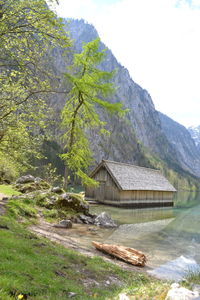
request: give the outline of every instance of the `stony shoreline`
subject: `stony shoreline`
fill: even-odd
[[[30,226],[28,229],[37,235],[47,238],[52,241],[60,244],[67,248],[72,249],[82,254],[86,255],[90,257],[98,256],[102,257],[106,261],[108,261],[117,265],[127,270],[132,270],[140,272],[146,272],[151,269],[147,266],[143,268],[130,265],[124,262],[109,256],[100,252],[93,247],[88,245],[83,245],[85,244],[80,242],[84,234],[94,237],[94,240],[99,240],[98,234],[94,234],[102,229],[97,226],[92,226],[85,224],[74,224],[72,229],[57,228],[53,227],[51,223],[46,222],[44,219],[40,218],[38,221],[38,224]]]

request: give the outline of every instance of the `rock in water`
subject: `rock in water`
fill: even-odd
[[[94,224],[94,218],[93,218],[89,216],[83,215],[79,215],[79,219],[82,223],[87,224]]]
[[[95,219],[94,224],[99,226],[108,227],[117,227],[117,226],[111,218],[106,212],[102,212],[102,213],[98,215]]]

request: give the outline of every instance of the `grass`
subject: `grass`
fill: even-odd
[[[191,270],[191,272],[190,270],[186,276],[185,275],[185,279],[182,283],[182,285],[189,289],[192,289],[194,284],[200,285],[200,271],[196,270]]]
[[[76,294],[73,299],[87,300],[92,299],[115,299],[120,292],[124,291],[131,295],[137,295],[141,299],[165,299],[163,298],[157,298],[158,294],[165,294],[166,287],[159,280],[154,280],[146,275],[135,272],[128,272],[112,264],[105,262],[99,257],[92,258],[86,257],[75,252],[53,243],[43,238],[39,238],[27,230],[23,225],[18,223],[12,217],[0,217],[0,238],[1,242],[0,253],[0,299],[7,300],[16,299],[19,294],[30,300],[43,300],[68,299],[71,292]]]
[[[21,194],[15,190],[12,186],[13,185],[0,185],[0,193],[2,193],[6,195],[6,196],[19,195]]]

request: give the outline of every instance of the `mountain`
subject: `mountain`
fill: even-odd
[[[198,148],[198,149],[200,153],[200,125],[196,127],[194,126],[189,127],[188,130],[190,132],[191,136],[193,139],[197,148]]]
[[[116,59],[110,50],[101,42],[101,49],[107,49],[105,59],[99,67],[107,71],[117,70],[116,74],[112,80],[117,89],[114,95],[106,100],[113,102],[122,102],[124,108],[128,108],[129,111],[124,119],[120,119],[115,116],[106,115],[99,111],[102,120],[106,120],[108,129],[112,134],[108,137],[99,136],[94,130],[88,134],[91,141],[91,146],[94,153],[95,162],[99,162],[102,158],[117,161],[137,164],[141,166],[160,168],[168,175],[174,172],[181,178],[181,176],[200,176],[199,159],[195,149],[195,145],[190,138],[190,144],[193,150],[190,151],[186,144],[185,137],[189,139],[189,135],[183,134],[180,129],[181,125],[170,119],[168,120],[163,115],[156,111],[153,102],[149,93],[132,80],[127,69],[122,66]],[[82,42],[88,42],[98,37],[98,33],[94,27],[83,20],[72,20],[65,20],[66,31],[69,32],[74,44],[71,50],[77,53],[81,52],[82,48]],[[70,52],[67,60],[64,60],[59,49],[53,53],[55,61],[56,73],[58,74],[63,72],[72,58]],[[59,95],[52,98],[50,104],[58,115],[66,100],[65,98]],[[175,141],[176,134],[180,134],[179,142]],[[169,135],[172,128],[176,133]],[[174,126],[168,125],[171,122]],[[57,135],[57,128],[54,135]],[[173,174],[173,179],[177,176]],[[171,168],[172,172],[168,172]]]
[[[127,69],[120,65],[110,50],[107,48],[105,61],[104,59],[100,66],[103,70],[110,71],[116,69],[117,72],[113,79],[113,83],[117,87],[117,91],[112,97],[108,99],[111,102],[117,102],[119,101],[123,103],[123,107],[129,109],[129,113],[127,115],[127,122],[121,121],[125,127],[124,134],[120,131],[117,125],[120,121],[115,119],[114,117],[110,120],[106,119],[111,130],[112,134],[112,140],[114,134],[118,134],[124,136],[128,139],[129,135],[135,133],[136,140],[141,142],[144,146],[154,153],[158,155],[163,159],[169,158],[175,163],[175,154],[172,147],[163,133],[158,113],[155,109],[152,99],[148,92],[132,80]],[[88,42],[98,37],[98,33],[93,26],[86,23],[82,20],[70,20],[69,29],[70,35],[74,43],[74,52],[80,52],[82,48],[82,42]],[[135,162],[134,151],[125,158],[123,154],[124,150],[129,143],[120,142],[119,145],[115,145],[115,149],[108,154],[108,159],[113,159],[113,154],[116,159],[128,162]],[[101,42],[101,49],[105,49],[107,47]]]
[[[163,130],[170,143],[171,143],[177,154],[178,159],[179,163],[182,167],[195,175],[199,177],[200,175],[200,153],[192,137],[191,136],[189,131],[183,126],[173,120],[167,116],[161,113],[159,113],[159,115],[161,122]],[[196,134],[199,133],[199,143],[200,141],[200,130],[195,130]]]

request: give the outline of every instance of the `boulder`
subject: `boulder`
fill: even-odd
[[[22,176],[16,180],[16,184],[23,184],[33,182],[35,181],[35,179],[32,175],[28,174],[29,175]]]
[[[68,210],[70,209],[76,212],[80,212],[84,214],[90,213],[89,212],[89,206],[87,202],[83,200],[82,196],[78,194],[70,193],[65,193],[61,195],[60,195],[56,203],[56,207],[59,209],[64,210]]]
[[[87,224],[94,224],[95,220],[96,219],[90,216],[83,215],[79,215],[78,217],[81,221],[82,223]]]
[[[56,195],[51,193],[52,192],[46,191],[48,192],[43,191],[45,192],[35,192],[35,197],[34,197],[36,201],[36,204],[42,207],[44,207],[48,209],[50,209],[54,208],[54,207],[56,203],[57,199]]]
[[[98,226],[107,227],[113,228],[117,227],[117,226],[109,215],[110,214],[105,213],[107,212],[103,212],[97,216],[94,221],[94,224]]]
[[[63,194],[64,192],[64,191],[61,187],[57,186],[58,187],[53,187],[51,190],[51,192],[59,194]]]
[[[20,183],[16,184],[15,188],[20,192],[26,194],[24,193],[29,193],[37,190],[38,188],[37,189],[34,182],[27,182],[29,183],[19,184]]]
[[[198,292],[200,296],[200,286],[199,284],[193,284],[192,287],[193,291]]]
[[[72,224],[71,220],[62,220],[57,224],[52,225],[57,228],[64,228],[68,229],[72,228]]]
[[[182,287],[177,283],[173,283],[171,286],[171,288],[168,292],[166,297],[165,300],[183,300],[200,299],[199,294],[197,291],[192,291],[186,288]]]
[[[16,184],[16,186],[15,186],[18,191],[22,193],[28,193],[39,190],[46,190],[50,188],[50,186],[47,182],[42,179],[38,177],[36,177],[36,178],[31,175],[26,175],[17,179]]]

